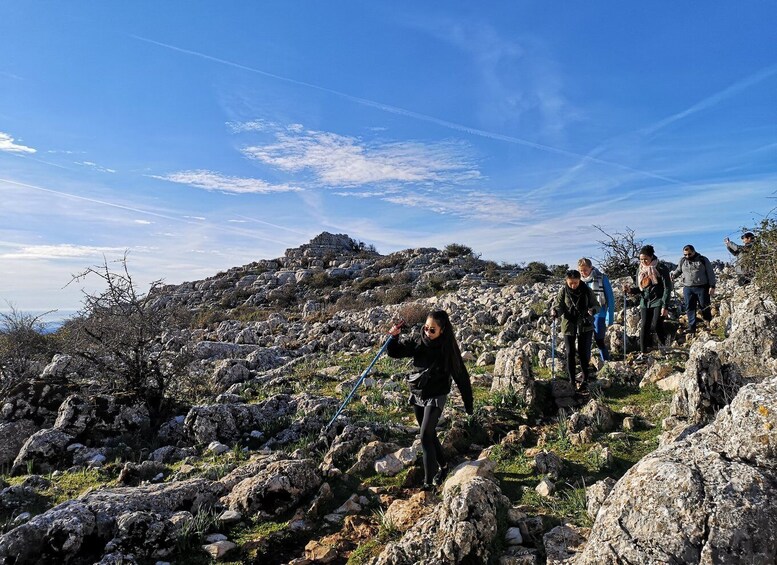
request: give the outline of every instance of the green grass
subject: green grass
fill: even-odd
[[[385,546],[385,544],[376,539],[373,539],[359,545],[351,554],[346,564],[347,565],[365,565],[370,562],[379,555]]]

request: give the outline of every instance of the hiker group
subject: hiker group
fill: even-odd
[[[673,281],[678,280],[683,292],[682,310],[687,314],[688,335],[692,337],[696,334],[700,316],[707,324],[712,320],[711,299],[716,289],[716,275],[709,259],[697,252],[692,244],[683,247],[683,254],[674,270],[670,272],[667,266],[660,262],[652,245],[644,245],[639,252],[639,266],[634,278],[635,286],[630,283],[623,284],[624,300],[624,326],[625,322],[625,296],[639,296],[640,317],[639,330],[639,352],[644,354],[652,347],[666,343],[667,334],[664,322],[668,315],[673,289]],[[578,262],[578,269],[567,271],[564,284],[552,303],[551,314],[553,319],[561,318],[561,328],[566,350],[566,371],[568,379],[575,383],[577,391],[584,392],[591,377],[591,349],[594,338],[602,360],[607,361],[610,357],[605,341],[606,327],[614,321],[614,298],[611,284],[608,277],[592,266],[590,259],[582,257]],[[737,257],[736,268],[739,285],[750,283],[751,277],[742,260],[744,254],[751,249],[755,238],[753,232],[745,232],[742,237],[743,245],[734,244],[727,237],[724,242],[728,250]],[[581,367],[581,380],[575,381],[577,360]],[[624,327],[624,351],[627,340]]]
[[[411,404],[419,427],[423,456],[424,480],[423,489],[428,490],[443,484],[449,469],[436,429],[454,381],[460,391],[466,412],[473,414],[473,393],[469,374],[463,360],[448,313],[437,309],[428,315],[419,338],[399,339],[402,323],[395,324],[391,329],[385,347],[389,357],[413,359],[414,371],[408,380]],[[589,257],[578,259],[577,269],[568,270],[561,288],[553,299],[550,311],[552,322],[553,364],[555,360],[556,323],[559,319],[566,353],[566,375],[578,393],[585,394],[593,378],[591,364],[592,344],[596,343],[602,361],[610,361],[610,352],[606,343],[606,328],[614,322],[615,297],[609,277],[593,266]],[[646,353],[650,347],[663,345],[666,339],[664,324],[673,290],[673,280],[679,279],[683,292],[683,307],[687,315],[689,335],[695,334],[700,319],[711,321],[711,297],[715,295],[716,277],[710,261],[689,244],[685,246],[677,267],[671,272],[656,256],[652,245],[644,245],[639,252],[639,266],[632,283],[623,284],[625,316],[627,296],[638,296],[640,309],[639,342],[640,355]],[[751,232],[743,234],[743,246],[736,245],[725,239],[726,248],[738,258],[752,246],[754,238]],[[737,260],[737,272],[741,285],[750,280]],[[578,361],[581,369],[581,378],[576,380],[576,368]],[[624,317],[624,353],[626,345],[625,322]]]

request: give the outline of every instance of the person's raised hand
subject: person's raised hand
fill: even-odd
[[[400,321],[394,323],[388,333],[392,336],[396,337],[397,336],[401,333],[401,329],[404,325],[404,320],[400,320]]]

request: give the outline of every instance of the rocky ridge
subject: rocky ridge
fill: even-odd
[[[65,356],[55,357],[37,380],[13,391],[0,405],[0,464],[25,482],[0,484],[0,516],[7,517],[0,539],[0,563],[127,563],[180,558],[180,543],[204,515],[212,516],[209,530],[233,531],[251,522],[284,521],[284,528],[241,547],[222,539],[203,544],[211,555],[248,562],[343,563],[362,549],[367,563],[547,563],[666,562],[669,557],[686,562],[766,562],[774,555],[775,483],[775,305],[729,283],[718,285],[723,298],[710,333],[700,336],[688,350],[680,331],[672,348],[638,360],[597,363],[600,393],[582,405],[564,382],[547,379],[560,369],[563,350],[553,359],[547,305],[559,284],[506,285],[480,260],[431,249],[409,250],[383,257],[344,236],[324,235],[276,260],[259,262],[206,280],[163,289],[156,307],[208,310],[224,305],[269,308],[263,320],[224,319],[198,329],[180,328],[164,342],[168,348],[190,343],[195,356],[189,371],[211,380],[214,398],[171,419],[156,431],[154,449],[134,447],[126,438],[148,433],[149,416],[142,407],[112,396],[88,395],[71,387],[67,377],[79,367]],[[354,410],[346,411],[325,434],[319,434],[356,377],[332,363],[376,351],[386,328],[407,305],[384,303],[354,310],[327,310],[345,295],[370,303],[383,287],[407,286],[409,300],[433,287],[439,294],[413,300],[423,307],[449,310],[477,389],[490,391],[479,403],[479,418],[468,424],[454,409],[446,419],[444,446],[461,463],[439,494],[418,492],[418,444],[412,440],[417,428],[401,421],[404,399],[401,364],[391,365],[368,380],[357,403],[373,413],[395,410],[398,416],[384,421],[360,418]],[[548,516],[525,504],[532,497],[510,492],[504,453],[531,460],[539,497],[563,501],[559,490],[575,465],[556,453],[560,439],[584,447],[609,479],[588,488],[588,511],[595,520],[590,530],[571,523],[548,523]],[[617,414],[604,403],[610,387],[638,385],[672,391],[660,429],[662,446],[626,472],[616,470],[604,439],[652,426],[653,415],[634,407]],[[54,506],[40,503],[59,476],[92,470],[113,478],[110,484]],[[638,312],[634,306],[607,331],[612,351],[622,359],[624,322],[634,350]]]

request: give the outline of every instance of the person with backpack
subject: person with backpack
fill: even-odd
[[[443,483],[449,471],[449,467],[436,432],[436,428],[451,389],[451,381],[455,381],[462,397],[467,414],[473,414],[473,396],[470,377],[463,360],[449,316],[444,310],[437,310],[429,313],[424,326],[422,336],[418,339],[399,340],[400,326],[396,325],[388,332],[392,337],[388,344],[387,353],[392,358],[412,358],[415,371],[408,380],[411,394],[409,400],[413,407],[416,419],[419,425],[424,467],[424,490],[430,490]]]
[[[640,325],[639,342],[641,355],[646,353],[650,341],[656,340],[656,345],[660,346],[664,344],[666,336],[662,320],[667,316],[672,287],[669,271],[666,266],[659,262],[652,245],[645,245],[640,249],[639,258],[639,265],[636,276],[637,288],[632,287],[629,283],[623,286],[624,293],[640,296]]]
[[[605,342],[606,328],[614,322],[614,309],[615,299],[609,278],[592,265],[591,260],[585,257],[578,260],[578,269],[581,275],[581,279],[594,293],[600,308],[593,318],[594,328],[594,336],[602,361],[610,361],[610,354]]]
[[[715,294],[716,276],[708,258],[698,253],[693,245],[689,244],[683,247],[683,256],[679,261],[677,267],[671,274],[672,280],[680,277],[683,288],[684,305],[687,313],[688,329],[690,335],[695,335],[697,322],[697,308],[701,311],[702,318],[708,323],[712,320],[711,307],[711,296]]]
[[[578,392],[583,393],[587,391],[588,383],[592,380],[590,364],[591,352],[594,330],[593,316],[601,309],[593,290],[585,284],[581,284],[581,273],[576,270],[568,270],[565,276],[565,283],[559,291],[554,300],[551,312],[553,318],[561,317],[561,332],[564,337],[566,356],[566,368],[568,379],[575,385]],[[576,359],[578,355],[582,371],[583,379],[581,383],[576,383],[575,375]]]

